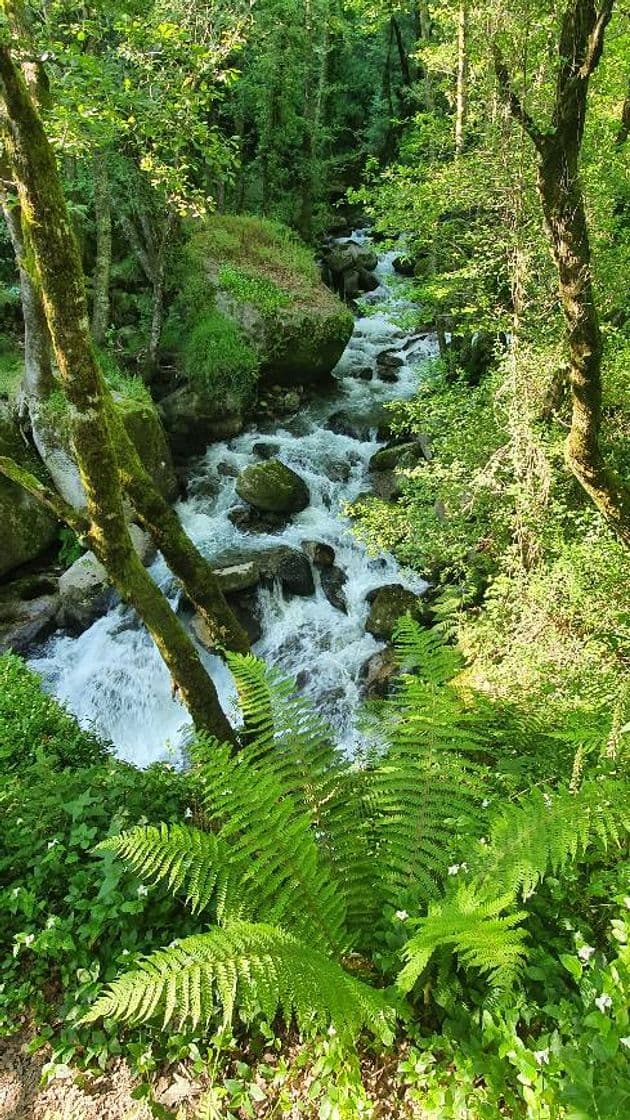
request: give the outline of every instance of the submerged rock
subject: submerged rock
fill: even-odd
[[[335,551],[331,546],[322,542],[307,540],[301,541],[301,547],[313,565],[318,568],[329,568],[333,566],[335,561]]]
[[[310,500],[310,494],[305,482],[292,470],[277,459],[272,458],[262,463],[249,465],[239,475],[236,484],[236,493],[257,510],[276,513],[296,513],[306,508]]]
[[[315,590],[312,570],[307,556],[299,550],[283,545],[263,550],[256,553],[256,561],[260,574],[262,583],[270,584],[277,579],[286,594],[301,596],[311,596]]]
[[[347,603],[343,589],[347,581],[346,573],[336,565],[332,565],[321,570],[320,577],[322,589],[326,597],[333,607],[347,614]]]

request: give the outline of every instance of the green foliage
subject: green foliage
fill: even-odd
[[[79,729],[74,719],[51,697],[41,690],[37,679],[27,668],[20,658],[10,653],[0,656],[0,770],[4,773],[20,773],[39,760],[54,769],[92,765],[105,757],[105,749],[95,736]]]
[[[191,383],[203,391],[205,397],[216,406],[233,402],[236,406],[248,403],[257,379],[259,363],[256,354],[234,322],[216,309],[210,309],[197,316],[188,333],[183,333],[181,342],[184,371]]]
[[[59,539],[60,545],[58,553],[58,562],[62,568],[67,569],[84,553],[85,549],[81,544],[75,532],[68,527],[62,526],[59,532]]]
[[[180,1026],[189,1019],[195,1026],[215,1012],[216,1002],[222,1007],[224,1024],[231,1021],[235,1004],[239,1004],[246,1021],[261,1013],[271,1022],[280,1010],[288,1022],[294,1016],[301,1030],[332,1023],[337,1032],[354,1037],[362,1027],[378,1028],[387,1007],[385,999],[348,975],[325,955],[308,944],[273,926],[234,921],[225,926],[181,941],[170,949],[157,952],[142,962],[137,970],[122,977],[94,1005],[88,1018],[107,1017],[142,1022],[163,1010],[163,1025],[167,1025],[177,1011]]]
[[[10,345],[4,336],[0,335],[0,396],[11,400],[15,398],[24,372],[23,356]]]

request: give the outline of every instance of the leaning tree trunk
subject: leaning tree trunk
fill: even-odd
[[[601,59],[605,31],[612,14],[613,0],[604,0],[598,11],[592,0],[570,0],[563,16],[559,45],[559,61],[552,125],[544,130],[534,120],[515,93],[503,57],[495,44],[495,70],[508,107],[534,143],[538,156],[538,189],[550,243],[558,272],[560,296],[567,330],[572,416],[566,447],[567,464],[622,543],[630,548],[630,489],[606,464],[601,451],[602,392],[601,369],[603,348],[592,282],[590,247],[583,193],[579,175],[579,159],[585,123],[589,79]]]
[[[28,212],[30,243],[60,377],[73,414],[73,442],[87,502],[88,540],[124,600],[134,605],[149,630],[196,725],[224,738],[233,739],[233,733],[219,703],[215,688],[206,673],[193,644],[167,602],[142,565],[133,548],[125,519],[117,462],[107,418],[107,392],[90,337],[85,286],[76,242],[70,224],[54,156],[22,76],[13,62],[6,42],[0,43],[0,76],[8,118],[4,138],[24,212]]]
[[[110,275],[112,255],[112,235],[111,202],[106,150],[100,149],[94,153],[92,160],[94,195],[94,210],[96,233],[96,256],[93,279],[92,326],[93,339],[98,346],[103,344],[109,324],[110,310]]]

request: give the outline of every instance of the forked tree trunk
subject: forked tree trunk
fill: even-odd
[[[118,467],[108,422],[108,395],[90,337],[85,286],[76,242],[72,231],[54,157],[22,75],[13,62],[5,41],[0,44],[0,79],[8,116],[4,139],[23,209],[29,215],[29,238],[60,377],[72,411],[74,447],[87,501],[88,540],[124,600],[134,606],[151,634],[196,725],[224,738],[233,739],[233,732],[219,704],[215,688],[206,673],[193,644],[167,602],[142,565],[133,548],[124,515]]]
[[[605,30],[612,15],[613,0],[604,0],[599,11],[591,0],[569,0],[563,18],[559,46],[559,63],[552,126],[543,130],[537,125],[514,92],[504,60],[495,46],[495,69],[509,109],[531,138],[538,152],[538,189],[552,251],[558,272],[560,296],[566,325],[569,356],[569,376],[572,398],[572,420],[565,451],[569,467],[620,540],[630,548],[630,489],[606,464],[601,452],[602,391],[601,370],[603,348],[592,282],[590,247],[583,193],[579,175],[579,158],[586,115],[588,82],[602,55]]]
[[[96,345],[103,345],[109,324],[110,308],[110,275],[112,255],[112,231],[110,190],[106,151],[101,149],[94,153],[92,160],[94,195],[94,209],[96,233],[96,256],[93,280],[92,325],[92,334]]]

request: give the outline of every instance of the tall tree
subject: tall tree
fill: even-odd
[[[568,465],[619,538],[630,548],[630,489],[606,464],[600,445],[602,418],[602,340],[592,280],[590,247],[584,199],[578,167],[586,117],[589,81],[602,56],[605,32],[612,15],[613,0],[604,0],[598,10],[592,0],[569,0],[563,15],[558,46],[559,58],[550,126],[540,126],[519,98],[498,44],[494,48],[496,74],[510,112],[517,119],[534,144],[537,153],[538,189],[552,251],[558,272],[560,296],[566,324],[569,355],[569,375],[572,397],[572,420],[566,447]]]
[[[29,241],[61,381],[72,411],[74,447],[87,500],[87,539],[124,600],[133,604],[151,634],[196,725],[223,738],[233,736],[215,691],[193,644],[166,600],[142,565],[133,548],[124,514],[118,463],[108,419],[108,393],[91,341],[84,281],[76,241],[69,220],[55,159],[21,72],[11,57],[7,25],[0,29],[0,78],[7,117],[3,138],[28,225]]]

